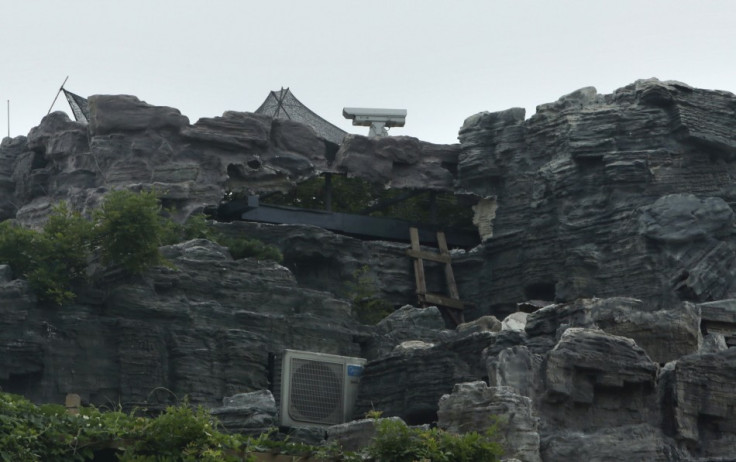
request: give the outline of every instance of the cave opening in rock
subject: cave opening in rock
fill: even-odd
[[[230,164],[227,167],[227,174],[230,180],[237,180],[246,181],[246,175],[242,165]]]
[[[11,373],[6,380],[0,380],[0,388],[3,392],[27,396],[30,390],[32,390],[41,380],[42,376],[42,372],[33,372],[35,373],[21,374],[16,375]]]
[[[386,188],[383,184],[374,183],[358,178],[352,178],[342,175],[321,175],[299,183],[286,193],[276,192],[260,197],[264,204],[320,210],[387,218],[399,218],[406,221],[436,225],[441,228],[454,228],[475,230],[473,223],[473,207],[480,200],[474,196],[427,190]]]
[[[556,281],[539,281],[526,285],[524,288],[524,294],[527,300],[535,300],[554,301],[556,298]]]

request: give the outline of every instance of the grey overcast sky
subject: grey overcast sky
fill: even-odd
[[[271,91],[289,86],[296,97],[321,116],[351,133],[367,134],[367,128],[351,126],[340,114],[344,106],[407,108],[406,127],[391,129],[393,135],[407,135],[437,143],[454,143],[464,119],[478,112],[524,107],[529,118],[538,106],[585,86],[595,86],[600,93],[609,93],[640,78],[678,80],[695,87],[736,92],[736,1],[728,0],[533,0],[486,1],[394,0],[207,0],[0,0],[0,98],[2,102],[0,136],[7,136],[7,104],[10,100],[10,136],[26,135],[47,112],[62,81],[68,75],[67,89],[86,97],[95,94],[131,94],[151,104],[176,107],[194,123],[198,118],[219,116],[227,110],[254,111]],[[53,108],[72,114],[62,96]]]

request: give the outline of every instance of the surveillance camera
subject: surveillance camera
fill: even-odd
[[[373,137],[388,136],[387,127],[403,127],[405,124],[405,119],[408,112],[404,109],[357,108],[343,108],[343,116],[347,119],[352,119],[352,125],[357,126],[370,126],[369,136]]]

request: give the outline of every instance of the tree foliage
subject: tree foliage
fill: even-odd
[[[119,190],[108,193],[105,197],[101,207],[94,212],[95,236],[104,263],[111,264],[118,264],[131,274],[137,274],[149,267],[162,262],[159,250],[165,234],[165,228],[160,217],[161,205],[154,191],[136,193],[126,190]]]
[[[41,231],[24,228],[8,220],[0,224],[0,263],[8,264],[16,277],[26,278],[39,299],[61,305],[71,302],[82,285],[88,283],[89,263],[98,256],[105,265],[118,265],[129,274],[139,274],[152,266],[164,263],[158,247],[196,238],[211,239],[229,247],[235,259],[249,257],[282,261],[282,256],[278,249],[244,237],[226,239],[211,230],[204,215],[192,215],[185,224],[178,224],[164,214],[155,192],[135,192],[121,190],[111,192],[106,195],[100,208],[94,211],[90,220],[61,202],[55,207]]]
[[[61,201],[54,209],[42,232],[26,229],[7,221],[0,223],[0,261],[8,263],[17,277],[25,277],[40,298],[60,305],[74,299],[74,288],[87,281],[86,271],[91,250],[92,224],[78,213],[70,210],[65,203]]]

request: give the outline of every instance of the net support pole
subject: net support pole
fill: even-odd
[[[67,76],[60,87],[47,113],[47,115],[50,114],[51,111],[54,105],[57,100],[59,95],[62,91],[67,80],[68,80],[68,76]]]

